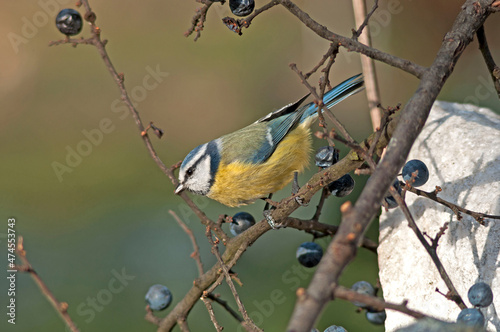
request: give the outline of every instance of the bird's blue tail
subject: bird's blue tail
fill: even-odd
[[[361,73],[346,80],[339,84],[329,91],[324,94],[323,102],[327,108],[330,108],[352,95],[361,91],[364,87],[364,81]],[[317,106],[312,102],[302,107],[306,109],[305,110],[301,118],[300,123],[311,117],[317,115]]]

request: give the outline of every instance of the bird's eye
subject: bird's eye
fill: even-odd
[[[187,168],[186,174],[187,176],[191,176],[192,175],[194,171],[192,167],[188,169]]]

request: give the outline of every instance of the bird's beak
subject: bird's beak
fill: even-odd
[[[175,190],[175,194],[180,194],[185,188],[182,183],[180,183]]]

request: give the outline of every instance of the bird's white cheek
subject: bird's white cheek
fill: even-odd
[[[210,173],[210,166],[211,160],[210,156],[205,157],[197,166],[196,171],[186,182],[186,187],[191,191],[198,194],[205,195],[209,193],[212,182],[212,177]]]

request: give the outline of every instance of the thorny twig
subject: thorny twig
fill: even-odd
[[[203,30],[206,17],[208,10],[211,6],[213,2],[209,0],[196,0],[199,2],[203,4],[203,6],[197,9],[196,13],[192,19],[191,23],[191,27],[184,33],[185,37],[191,36],[190,35],[194,32],[196,32],[194,39],[195,42],[201,35],[201,31]]]
[[[500,219],[500,215],[491,215],[483,213],[477,212],[472,211],[461,207],[453,203],[447,201],[439,197],[438,197],[437,193],[442,190],[440,187],[436,187],[436,190],[432,192],[427,192],[416,188],[411,186],[410,187],[406,186],[407,190],[419,196],[425,197],[443,205],[447,207],[453,211],[459,220],[462,218],[461,213],[463,213],[471,216],[479,223],[484,225],[484,219]]]
[[[211,251],[216,257],[219,263],[223,273],[222,272],[221,276],[225,276],[226,281],[233,295],[238,306],[239,310],[243,317],[244,322],[243,324],[252,331],[263,331],[258,328],[248,315],[248,314],[237,292],[233,282],[229,273],[229,269],[224,262],[220,254],[217,246],[217,242],[213,241],[211,231],[207,226],[206,235],[210,244],[212,248]]]
[[[208,293],[205,297],[217,303],[223,307],[227,312],[237,320],[242,323],[244,320],[238,313],[238,312],[231,308],[227,302],[228,301],[221,300],[219,296],[214,295],[213,293]]]
[[[389,190],[391,194],[395,199],[402,211],[406,218],[408,222],[409,227],[413,230],[417,237],[431,258],[439,273],[442,279],[445,283],[448,288],[449,292],[448,298],[453,301],[458,305],[461,310],[467,308],[460,295],[453,284],[451,280],[439,258],[437,254],[436,247],[428,243],[424,236],[417,225],[403,198],[392,185]]]
[[[306,26],[322,38],[332,42],[347,49],[348,51],[360,53],[387,64],[405,71],[419,78],[421,78],[427,69],[419,65],[408,60],[397,57],[365,45],[350,38],[339,35],[329,30],[324,26],[314,20],[294,3],[290,0],[276,0],[294,15]]]
[[[440,228],[438,232],[435,236],[434,238],[430,237],[426,232],[423,232],[423,235],[428,237],[431,242],[431,247],[435,250],[436,250],[440,239],[445,233],[448,228],[449,224],[449,222],[445,222],[443,226],[441,227]]]
[[[497,92],[498,97],[500,98],[500,68],[496,64],[492,56],[487,42],[484,26],[481,26],[476,33],[478,39],[479,47],[491,76],[495,88]]]
[[[392,303],[386,302],[380,298],[375,297],[359,293],[341,286],[337,286],[333,291],[333,298],[340,298],[349,301],[354,301],[363,303],[367,305],[374,310],[381,311],[385,309],[389,309],[401,312],[406,314],[417,319],[423,318],[428,316],[424,314],[414,310],[407,308],[407,301],[403,301],[403,303],[399,304]]]
[[[366,12],[364,0],[353,0],[353,4],[355,15],[359,13],[360,16],[363,17],[363,22],[359,24],[359,28],[357,30],[353,31],[353,39],[357,40],[361,35],[363,31],[363,29],[367,26],[369,21],[371,17],[378,8],[378,0],[374,0],[374,4],[372,8],[368,14],[365,14]],[[367,30],[365,34],[369,34],[369,30]],[[369,45],[370,47],[370,44],[366,44]],[[358,21],[358,19],[355,20]]]
[[[197,265],[199,273],[199,276],[202,276],[204,272],[203,269],[203,265],[201,261],[200,252],[199,247],[197,243],[193,233],[189,228],[177,215],[174,211],[170,210],[169,211],[169,212],[174,218],[184,231],[189,237],[192,243],[194,251],[191,255],[191,256],[195,261]]]
[[[249,27],[253,19],[260,14],[265,11],[277,5],[279,3],[275,0],[272,0],[267,4],[259,8],[255,9],[253,13],[246,17],[246,18],[238,20],[240,24],[240,26],[247,28]]]
[[[208,300],[206,296],[202,296],[201,299],[205,305],[209,314],[211,320],[217,332],[218,331],[219,332],[223,330],[224,329],[218,322],[215,316],[212,305],[210,300]]]
[[[351,135],[350,135],[345,127],[335,116],[323,103],[321,98],[318,95],[315,88],[310,85],[305,78],[301,71],[297,67],[295,63],[290,64],[290,68],[301,78],[301,82],[308,88],[311,94],[315,98],[315,102],[319,105],[317,106],[322,109],[327,116],[334,125],[349,142],[355,142]],[[322,116],[322,112],[318,112],[320,120],[321,121]]]
[[[26,272],[30,274],[32,278],[35,282],[44,296],[49,302],[56,311],[67,326],[72,332],[77,332],[79,331],[77,327],[71,318],[67,311],[68,309],[68,304],[65,302],[59,302],[51,291],[45,283],[34,269],[27,258],[26,253],[24,247],[23,236],[18,237],[16,252],[17,257],[22,261],[23,265],[17,266],[17,270],[22,272]]]

